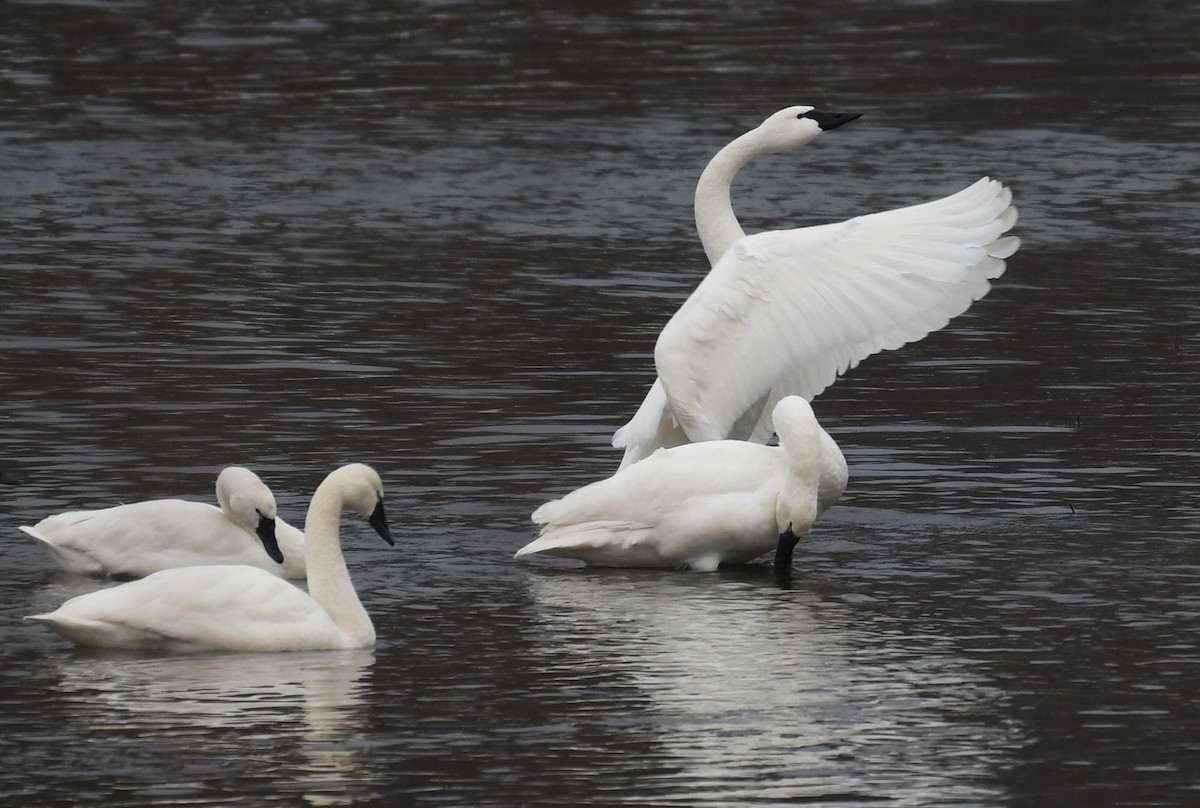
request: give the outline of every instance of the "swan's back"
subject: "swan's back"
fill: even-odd
[[[229,520],[221,509],[208,504],[178,499],[162,499],[127,504],[104,509],[65,512],[45,518],[33,526],[20,526],[21,530],[37,540],[55,564],[65,571],[79,574],[142,577],[166,569],[217,564],[250,565],[287,578],[303,578],[305,573],[303,532],[276,517],[276,539],[284,555],[282,566],[269,558],[256,537]]]
[[[64,512],[45,518],[32,527],[20,528],[40,542],[55,562],[68,571],[76,573],[143,576],[162,569],[213,562],[195,554],[195,544],[221,553],[228,544],[239,550],[256,542],[252,537],[231,524],[217,507],[208,504],[178,499],[165,499],[133,503],[102,509]],[[180,533],[195,537],[195,541],[178,541]]]
[[[773,503],[787,468],[781,449],[737,441],[717,441],[662,450],[608,478],[583,487],[538,508],[532,518],[540,527],[539,538],[517,551],[517,556],[541,554],[575,558],[597,566],[656,567],[686,566],[713,570],[720,561],[747,560],[763,553],[762,541],[770,542],[774,535]]]
[[[663,513],[695,497],[756,490],[783,472],[784,460],[777,448],[737,441],[716,441],[703,444],[691,444],[657,452],[642,462],[624,469],[609,477],[577,489],[560,499],[546,503],[534,512],[533,521],[541,525],[578,523],[611,520],[619,513],[619,521],[650,524],[661,518]]]
[[[303,591],[260,569],[247,566],[210,566],[165,570],[136,581],[73,598],[52,613],[30,617],[78,644],[95,647],[124,648],[153,648],[181,652],[204,650],[243,651],[291,651],[345,648],[345,639],[326,613]]]

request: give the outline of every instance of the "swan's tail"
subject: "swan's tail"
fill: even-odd
[[[68,616],[56,612],[26,616],[26,619],[45,625],[66,639],[80,646],[103,648],[124,648],[159,647],[161,637],[124,626],[119,623]]]
[[[516,557],[535,554],[569,555],[569,551],[595,550],[606,546],[635,544],[636,540],[629,538],[645,531],[644,527],[626,522],[606,521],[567,525],[549,525],[544,527],[539,537],[517,551]],[[543,506],[535,515],[542,512]]]
[[[32,537],[45,551],[51,561],[64,571],[77,574],[91,575],[104,574],[104,568],[98,561],[84,553],[65,547],[56,544],[34,527],[22,525],[18,529]]]
[[[520,557],[537,554],[576,559],[593,565],[646,566],[661,566],[664,562],[648,541],[652,531],[645,525],[616,521],[597,521],[571,525],[546,526],[539,537],[517,551],[514,557]]]

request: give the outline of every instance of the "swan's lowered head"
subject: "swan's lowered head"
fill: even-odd
[[[352,463],[338,469],[327,477],[316,490],[318,495],[324,490],[337,496],[335,500],[367,519],[376,532],[390,545],[394,545],[394,540],[388,528],[384,511],[382,482],[377,472],[369,466],[359,463]],[[314,503],[319,498],[314,495]]]
[[[790,568],[792,553],[799,536],[806,534],[818,516],[822,450],[821,429],[809,402],[800,396],[789,396],[780,400],[773,411],[772,417],[780,444],[787,456],[789,467],[788,481],[781,490],[776,502],[776,520],[780,537],[775,560],[775,567]]]
[[[278,563],[282,563],[284,558],[277,542],[275,533],[277,508],[272,492],[255,473],[244,467],[231,466],[222,470],[216,481],[216,496],[222,510],[233,522],[250,533],[257,535],[269,557]]]
[[[844,113],[822,112],[810,106],[792,106],[783,109],[766,118],[753,132],[759,150],[764,153],[776,153],[790,151],[810,142],[823,132],[836,128],[861,117],[861,113]]]

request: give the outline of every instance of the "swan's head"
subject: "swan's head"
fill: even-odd
[[[240,527],[258,537],[268,555],[279,564],[285,561],[275,536],[277,508],[272,492],[258,476],[247,468],[232,466],[222,470],[217,479],[216,494],[219,505],[228,518]]]
[[[331,486],[336,490],[344,506],[365,517],[378,534],[390,545],[395,544],[388,528],[383,505],[383,489],[381,479],[375,470],[366,464],[354,463],[341,467],[330,474],[321,487]]]
[[[821,433],[812,405],[802,397],[793,395],[782,398],[776,405],[772,414],[773,425],[782,445],[786,448],[790,444],[798,447]]]
[[[760,147],[765,152],[774,153],[790,151],[810,142],[823,132],[843,125],[861,117],[861,113],[833,113],[819,111],[810,106],[791,106],[772,114],[754,131]]]

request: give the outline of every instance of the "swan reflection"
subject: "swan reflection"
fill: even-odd
[[[633,682],[651,707],[644,720],[659,749],[697,783],[695,794],[711,793],[714,800],[822,798],[834,793],[867,799],[905,796],[916,804],[933,804],[948,797],[995,797],[994,773],[1018,740],[1011,731],[972,720],[972,715],[997,715],[1000,694],[962,660],[939,648],[939,638],[904,636],[876,614],[860,615],[844,604],[827,602],[803,588],[781,591],[767,574],[705,576],[615,572],[544,570],[531,574],[529,585],[542,615],[543,634],[537,646],[541,662],[562,676],[593,677],[600,670]]]
[[[360,781],[364,767],[361,754],[366,739],[364,692],[375,655],[371,650],[284,654],[231,654],[160,656],[138,656],[123,652],[82,652],[71,657],[62,665],[60,689],[65,699],[79,704],[78,714],[102,735],[128,729],[163,739],[168,745],[186,745],[188,752],[212,765],[214,777],[226,777],[229,772],[221,769],[246,756],[245,739],[259,737],[268,738],[273,749],[295,748],[302,762],[294,777],[304,783],[307,804],[336,805],[369,796]]]

